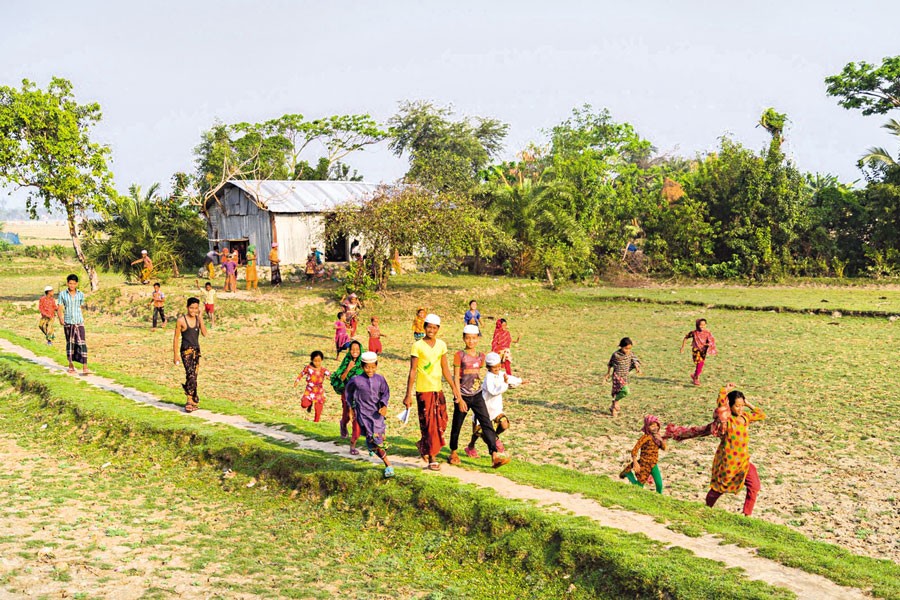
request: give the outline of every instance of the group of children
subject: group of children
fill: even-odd
[[[668,438],[679,441],[707,436],[719,437],[720,441],[713,461],[710,488],[705,501],[711,508],[723,493],[736,493],[746,487],[746,496],[742,511],[745,516],[751,516],[760,487],[760,482],[756,468],[750,461],[749,446],[749,424],[767,418],[762,410],[751,405],[743,393],[735,389],[735,385],[730,383],[720,389],[712,421],[702,426],[678,426],[670,423],[662,433],[660,419],[654,415],[646,415],[643,422],[642,435],[632,449],[631,458],[620,473],[620,478],[627,478],[631,483],[643,487],[652,477],[657,493],[663,493],[663,483],[658,464],[659,449],[666,450]],[[632,369],[641,374],[641,361],[633,354],[633,341],[627,337],[620,341],[619,348],[610,358],[604,382],[612,378],[612,404],[609,410],[613,418],[620,413],[619,402],[629,394],[628,377]],[[715,338],[708,329],[707,320],[701,318],[696,321],[694,329],[684,336],[680,351],[684,352],[686,343],[690,339],[694,371],[690,377],[692,384],[698,387],[706,359],[717,353]]]

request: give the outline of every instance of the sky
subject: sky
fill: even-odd
[[[458,115],[492,116],[511,125],[503,158],[510,159],[530,142],[546,142],[544,132],[583,104],[608,108],[615,120],[629,122],[662,153],[690,156],[713,151],[724,134],[758,150],[765,145],[768,135],[754,124],[769,105],[789,115],[785,150],[802,170],[835,174],[848,183],[860,178],[855,162],[870,146],[893,146],[892,137],[880,127],[887,117],[845,110],[825,94],[824,78],[841,70],[850,61],[880,62],[883,57],[900,54],[896,25],[900,20],[899,2],[761,1],[751,3],[558,1],[344,1],[338,2],[208,0],[135,2],[0,0],[0,85],[18,86],[25,77],[45,87],[53,75],[71,80],[79,102],[98,101],[104,114],[92,137],[111,147],[116,188],[167,182],[175,171],[193,171],[193,149],[216,120],[228,123],[262,121],[288,113],[301,113],[310,119],[335,114],[366,113],[383,122],[395,113],[401,100],[428,100],[453,107]],[[369,181],[392,181],[402,176],[408,164],[381,144],[346,159]],[[13,193],[4,203],[11,208],[23,202],[22,193]]]

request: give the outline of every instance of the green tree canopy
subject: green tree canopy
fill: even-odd
[[[883,58],[882,65],[878,66],[865,62],[849,62],[839,74],[829,76],[824,80],[827,85],[826,92],[829,96],[839,98],[839,104],[846,109],[862,109],[862,115],[883,114],[900,107],[900,56]]]
[[[98,289],[99,283],[96,271],[82,250],[77,219],[88,210],[104,211],[115,194],[112,184],[112,175],[107,165],[109,148],[90,140],[90,129],[102,119],[98,103],[77,104],[72,85],[68,80],[54,77],[44,91],[28,80],[23,80],[21,89],[6,86],[0,87],[0,181],[28,191],[27,208],[33,219],[38,206],[43,205],[48,211],[65,213],[75,253],[88,275],[91,289]]]

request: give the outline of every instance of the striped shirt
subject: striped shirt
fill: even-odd
[[[627,382],[628,375],[630,371],[641,367],[641,362],[633,353],[627,354],[618,349],[611,357],[608,363],[608,367],[613,369],[613,373]]]
[[[64,323],[68,325],[83,324],[84,320],[81,309],[85,299],[83,292],[77,290],[74,296],[70,296],[70,291],[66,290],[59,294],[59,304],[64,307]]]

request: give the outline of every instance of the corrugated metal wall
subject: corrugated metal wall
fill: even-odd
[[[302,213],[300,214],[275,214],[275,225],[279,246],[279,256],[283,264],[305,264],[307,257],[313,245],[324,251],[324,239],[325,219],[323,215],[316,213]]]
[[[239,240],[246,239],[257,247],[260,266],[269,266],[268,253],[271,248],[272,238],[270,219],[270,213],[259,209],[255,203],[250,200],[242,190],[232,186],[226,186],[220,202],[213,202],[208,209],[209,220],[208,229],[210,250],[216,244],[222,245],[227,244],[227,240]],[[282,262],[287,263],[283,255]]]

